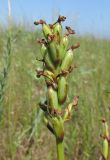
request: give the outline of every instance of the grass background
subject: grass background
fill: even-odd
[[[28,30],[22,25],[18,25],[12,24],[10,28],[4,29],[4,27],[0,26],[0,112],[0,160],[55,160],[56,158],[55,140],[43,124],[43,115],[38,106],[39,101],[45,99],[45,83],[43,78],[37,80],[35,70],[42,66],[40,62],[36,61],[36,57],[41,58],[39,46],[38,46],[36,41],[38,37],[42,37],[42,33],[38,30],[32,32]],[[99,160],[102,144],[102,139],[99,137],[102,132],[102,124],[100,120],[101,118],[105,117],[110,125],[110,114],[109,110],[110,100],[110,40],[104,39],[99,39],[89,35],[81,37],[77,35],[70,39],[70,45],[80,41],[80,48],[75,51],[74,58],[74,63],[77,67],[70,75],[68,78],[69,86],[69,93],[67,103],[72,101],[73,97],[77,95],[79,96],[79,101],[78,110],[74,112],[69,122],[65,124],[65,154],[67,160]],[[3,74],[6,69],[7,74]]]

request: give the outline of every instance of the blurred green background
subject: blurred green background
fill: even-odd
[[[39,68],[43,65],[35,58],[41,58],[39,45],[37,43],[37,39],[43,36],[40,29],[33,30],[27,27],[28,24],[22,23],[18,24],[14,21],[9,19],[8,24],[4,26],[2,23],[0,26],[0,160],[56,160],[56,155],[55,140],[54,138],[43,124],[43,114],[39,109],[38,102],[45,100],[46,86],[43,78],[40,79],[36,78],[36,68]],[[79,96],[79,102],[77,111],[74,111],[69,122],[65,124],[65,154],[67,160],[98,160],[101,154],[102,144],[102,139],[100,136],[103,127],[101,121],[102,118],[106,118],[110,127],[110,55],[110,40],[105,37],[98,38],[94,35],[84,34],[83,36],[77,34],[70,38],[70,45],[79,42],[81,47],[75,51],[74,58],[74,64],[77,66],[68,78],[69,88],[69,93],[67,103],[72,101],[73,97],[77,95]]]

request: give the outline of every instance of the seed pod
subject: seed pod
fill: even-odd
[[[64,57],[66,52],[65,51],[64,46],[61,42],[60,46],[59,43],[56,47],[56,48],[58,55],[59,62],[61,62],[62,61]]]
[[[103,143],[103,147],[102,151],[103,157],[106,159],[104,160],[109,160],[107,158],[109,154],[109,144],[108,139],[109,135],[108,130],[108,125],[106,120],[104,118],[102,121],[104,126],[103,127],[103,133],[105,137],[102,138],[104,138]]]
[[[46,38],[48,38],[48,35],[51,35],[52,33],[50,26],[48,24],[47,25],[45,21],[41,19],[41,20],[33,22],[35,23],[33,24],[37,25],[41,24],[42,26],[42,30],[45,37]]]
[[[50,26],[44,23],[42,26],[43,33],[46,39],[47,38],[49,37],[47,36],[52,34],[51,28],[49,27]]]
[[[67,49],[69,43],[68,36],[64,36],[62,40],[63,46],[64,44],[64,49]]]
[[[44,58],[46,69],[48,69],[54,72],[55,68],[55,67],[48,53],[44,56],[46,57]]]
[[[57,91],[55,90],[50,86],[49,88],[48,86],[48,92],[47,90],[48,93],[47,94],[48,104],[51,109],[58,108],[59,107],[57,95]]]
[[[62,61],[66,53],[66,52],[68,45],[68,39],[66,35],[65,38],[64,36],[60,44],[57,45],[57,50],[59,57],[60,60]]]
[[[61,70],[63,71],[67,71],[70,67],[72,65],[73,59],[73,53],[72,49],[69,49],[66,54],[61,65]]]
[[[109,148],[108,144],[108,140],[105,138],[103,142],[103,148],[102,152],[103,156],[105,159],[106,160],[107,160],[108,154],[108,146]]]
[[[48,44],[48,48],[47,46],[48,50],[48,51],[50,58],[51,58],[53,63],[57,65],[58,64],[60,60],[59,59],[58,53],[56,49],[56,45],[54,41],[50,41]]]
[[[59,54],[59,59],[62,61],[67,51],[68,43],[69,43],[68,38],[67,36],[66,36],[62,38],[61,43],[57,45],[57,49]]]
[[[65,101],[67,97],[67,93],[68,87],[65,77],[60,77],[58,81],[58,100],[60,104],[63,104]]]
[[[108,158],[107,156],[108,160],[110,160],[110,143],[109,141],[108,153]]]
[[[46,68],[47,69],[48,69],[52,71],[56,70],[55,69],[55,67],[48,53],[48,52],[46,47],[43,43],[41,49],[42,56],[44,60]]]
[[[41,46],[41,52],[43,59],[45,55],[47,53],[47,49],[45,45],[43,43]]]
[[[61,36],[62,32],[62,27],[60,23],[58,22],[54,24],[54,27],[53,32],[56,34]]]
[[[57,44],[58,42],[59,44],[62,38],[62,27],[60,22],[56,22],[54,25],[53,31],[56,37]]]
[[[55,133],[55,137],[56,135],[57,140],[62,141],[63,141],[64,137],[64,132],[63,119],[60,117],[52,117],[51,122],[53,126]]]

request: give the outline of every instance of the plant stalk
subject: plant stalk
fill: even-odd
[[[56,143],[57,151],[57,160],[64,160],[64,145],[63,141],[58,141],[60,140],[56,139]]]

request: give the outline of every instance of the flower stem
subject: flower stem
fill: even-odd
[[[64,145],[63,141],[58,141],[60,140],[56,139],[56,143],[57,151],[57,160],[64,160]]]

